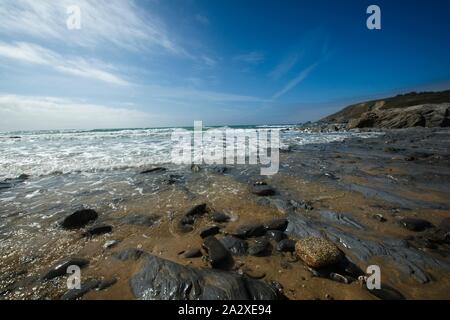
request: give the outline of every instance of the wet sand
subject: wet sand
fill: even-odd
[[[1,239],[0,264],[0,299],[58,299],[67,291],[65,275],[49,281],[40,281],[40,276],[59,260],[73,255],[89,259],[89,265],[82,269],[82,280],[95,279],[117,279],[116,283],[103,290],[90,290],[81,299],[135,299],[128,280],[142,267],[142,260],[119,261],[112,254],[128,248],[136,248],[182,265],[210,269],[209,263],[203,258],[184,259],[180,253],[188,249],[202,247],[202,239],[199,234],[204,227],[216,224],[222,228],[217,238],[233,233],[239,226],[249,223],[261,222],[280,217],[288,217],[289,224],[287,232],[290,239],[297,240],[303,235],[289,228],[298,220],[305,221],[331,239],[337,230],[345,235],[383,244],[393,239],[405,241],[405,246],[420,254],[442,262],[442,267],[422,266],[431,279],[423,284],[387,255],[373,256],[363,262],[353,250],[337,240],[336,244],[362,271],[371,263],[381,267],[383,285],[394,288],[408,299],[449,299],[450,277],[449,242],[442,241],[431,248],[423,245],[423,240],[440,225],[443,219],[450,218],[450,129],[410,129],[393,131],[370,139],[353,138],[344,141],[318,145],[292,146],[291,151],[280,153],[280,173],[271,177],[259,177],[259,168],[246,166],[229,167],[223,172],[216,167],[201,166],[200,172],[192,172],[189,167],[181,170],[167,166],[167,171],[146,174],[143,182],[155,187],[143,197],[123,200],[117,208],[105,205],[95,209],[99,214],[98,221],[112,225],[112,233],[90,237],[82,237],[83,230],[67,231],[59,227],[60,215],[44,220],[33,217],[15,217],[8,227],[15,230]],[[276,251],[276,243],[271,241],[271,254],[263,257],[235,256],[228,272],[245,273],[269,283],[274,281],[282,285],[284,297],[290,299],[379,299],[357,281],[346,284],[313,274],[294,253]],[[225,223],[213,223],[208,214],[196,220],[192,232],[184,232],[179,228],[180,218],[196,204],[207,204],[209,211],[225,213],[232,219]],[[408,230],[399,223],[403,218],[418,218],[427,220],[435,227],[430,230],[418,232]],[[262,197],[251,193],[255,181],[263,181],[277,192],[274,196]],[[156,222],[152,226],[126,223],[126,218],[133,215],[153,217]],[[340,214],[356,222],[362,230],[329,218],[328,212]],[[293,207],[291,200],[311,204],[312,210]],[[117,240],[117,244],[110,248],[103,248],[108,240]],[[30,227],[30,220],[35,219],[40,224],[39,228]],[[382,215],[386,222],[375,219],[374,215]]]

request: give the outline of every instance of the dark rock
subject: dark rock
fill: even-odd
[[[105,279],[101,281],[100,282],[97,287],[98,290],[104,290],[110,287],[116,283],[117,283],[117,279],[115,278],[111,278],[109,279]]]
[[[281,241],[280,241],[277,246],[277,251],[282,252],[294,252],[295,250],[296,241],[289,239],[285,239]]]
[[[249,255],[254,256],[260,256],[258,257],[270,255],[271,247],[270,243],[267,239],[263,238],[261,239],[257,239],[250,244],[247,251]]]
[[[98,215],[96,211],[91,209],[83,209],[78,211],[77,211],[70,215],[65,218],[61,224],[61,226],[65,229],[75,229],[83,227],[92,221],[96,220],[98,217]]]
[[[277,242],[279,242],[287,237],[285,233],[277,230],[269,230],[268,232],[267,230],[266,236],[269,240],[273,240]]]
[[[206,204],[199,204],[201,205],[197,205],[192,208],[187,212],[186,212],[185,216],[190,217],[202,216],[203,215],[208,212],[208,209]]]
[[[405,297],[397,290],[391,287],[384,284],[381,284],[381,289],[377,289],[369,290],[370,293],[378,298],[382,300],[405,300]]]
[[[99,235],[112,232],[112,226],[104,224],[100,224],[89,228],[85,233],[85,236],[90,236]]]
[[[80,289],[72,289],[66,292],[61,298],[61,300],[73,300],[77,299],[81,297],[90,291],[98,287],[101,281],[97,280],[90,280],[86,282],[82,284],[81,283]]]
[[[198,165],[195,164],[191,165],[191,171],[195,173],[199,172],[201,169],[202,168]]]
[[[134,248],[129,248],[116,252],[115,252],[111,255],[115,258],[121,261],[132,260],[139,260],[144,253],[142,250]]]
[[[429,221],[421,219],[411,218],[404,218],[399,221],[400,225],[407,229],[411,231],[420,232],[433,227],[433,226]]]
[[[219,174],[223,174],[227,172],[228,168],[226,167],[216,167],[214,168],[214,172],[215,172]]]
[[[446,232],[450,232],[450,218],[447,218],[443,219],[439,225],[439,229],[440,229]]]
[[[330,278],[331,280],[346,284],[348,284],[352,281],[351,280],[344,276],[340,274],[336,273],[330,273]]]
[[[237,256],[242,256],[247,254],[248,244],[244,240],[237,238],[233,236],[225,236],[224,238],[220,239],[220,241],[228,251],[230,251],[232,255]]]
[[[279,293],[271,286],[263,282],[245,277],[235,273],[204,269],[200,269],[181,265],[152,255],[146,255],[141,270],[130,278],[130,283],[131,291],[137,299],[146,300],[274,300],[279,299]]]
[[[69,257],[71,258],[67,258],[60,261],[49,269],[41,278],[43,280],[50,280],[57,277],[62,276],[67,274],[67,268],[70,266],[77,266],[81,268],[82,268],[89,264],[89,261],[85,259],[77,257]]]
[[[252,187],[252,193],[258,196],[272,196],[276,194],[276,191],[272,187],[263,185],[257,185]]]
[[[266,229],[263,224],[259,224],[257,223],[255,224],[251,224],[239,226],[234,233],[235,236],[241,238],[246,238],[259,237],[265,235],[266,231]]]
[[[151,215],[130,214],[121,219],[120,221],[125,224],[133,225],[150,227],[152,226],[159,221],[160,217],[159,216]]]
[[[208,255],[208,260],[213,268],[222,269],[226,269],[232,264],[232,260],[231,256],[229,252],[219,240],[212,236],[211,236],[204,239],[203,244],[203,248],[207,251]]]
[[[190,249],[184,252],[182,256],[187,259],[193,258],[197,258],[202,256],[200,249],[196,248],[192,249]]]
[[[184,223],[182,222],[181,221],[178,225],[178,230],[182,233],[187,233],[192,232],[194,228],[193,225]]]
[[[229,221],[230,219],[231,218],[227,215],[223,213],[218,212],[214,212],[211,214],[211,218],[214,222],[219,223],[224,223]]]
[[[160,167],[156,167],[152,168],[146,169],[140,172],[141,174],[145,174],[159,172],[163,172],[167,170],[166,168]]]
[[[266,230],[276,230],[284,232],[286,229],[288,225],[288,220],[284,218],[278,218],[280,219],[275,219],[271,221],[265,223],[264,226]]]
[[[220,227],[216,226],[210,226],[203,228],[200,232],[200,236],[201,238],[205,238],[211,236],[213,236],[219,233],[220,231]]]
[[[18,176],[17,180],[19,180],[24,181],[29,179],[30,177],[30,175],[26,174],[22,174]]]

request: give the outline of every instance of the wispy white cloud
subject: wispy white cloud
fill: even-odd
[[[255,65],[259,64],[263,62],[265,57],[263,53],[257,51],[253,51],[248,53],[237,55],[233,58],[234,61],[243,62],[249,64]]]
[[[306,79],[313,70],[317,67],[319,63],[315,63],[300,72],[296,77],[291,80],[279,91],[275,94],[271,97],[275,100],[282,96],[294,88],[300,83]]]
[[[290,71],[297,63],[299,59],[299,54],[293,54],[288,57],[288,58],[284,60],[279,64],[269,73],[269,77],[270,77],[276,80],[280,78]]]
[[[33,44],[21,42],[10,44],[0,41],[0,57],[27,63],[47,66],[59,72],[67,74],[96,80],[117,85],[128,85],[128,82],[112,72],[113,67],[105,64],[97,60],[89,60],[79,57],[73,58],[63,56],[51,50]]]
[[[148,126],[152,123],[157,123],[157,117],[150,114],[133,109],[109,107],[108,106],[85,103],[69,99],[65,99],[50,97],[40,97],[9,95],[0,95],[0,131],[30,130],[53,129],[82,129],[105,128],[136,127],[144,127]]]
[[[238,102],[255,103],[259,103],[268,102],[269,100],[263,98],[251,96],[217,92],[205,90],[200,90],[188,88],[174,87],[167,87],[154,85],[152,86],[145,86],[145,95],[150,99],[163,99],[167,101],[184,101],[190,103],[198,102],[209,103],[234,103]]]
[[[136,1],[110,0],[5,0],[1,0],[0,5],[0,33],[9,36],[26,36],[34,39],[58,41],[70,46],[95,47],[102,45],[111,45],[132,50],[147,50],[155,48],[162,48],[174,54],[189,56],[186,50],[179,45],[159,18],[139,8]],[[81,8],[81,30],[67,30],[66,21],[68,17],[67,8],[75,4]]]

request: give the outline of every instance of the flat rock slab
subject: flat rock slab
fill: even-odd
[[[273,300],[280,299],[276,289],[264,282],[251,279],[235,273],[205,269],[195,268],[178,264],[152,255],[146,254],[143,258],[143,264],[141,270],[131,277],[129,282],[132,293],[137,299],[146,300]]]
[[[121,261],[132,260],[137,260],[145,253],[142,250],[134,248],[128,248],[117,252],[114,252],[112,255],[113,257]]]
[[[68,216],[62,221],[61,226],[65,229],[76,229],[84,227],[84,226],[98,218],[98,215],[96,211],[92,209],[81,209],[83,210],[79,210]]]

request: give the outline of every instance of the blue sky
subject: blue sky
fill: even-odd
[[[0,131],[38,129],[179,126],[192,125],[194,120],[203,120],[206,125],[282,123],[294,123],[318,119],[354,102],[415,90],[450,89],[450,2],[444,0],[422,1],[367,1],[363,0],[317,1],[152,0],[131,1],[81,0],[2,0],[0,4]],[[381,8],[382,30],[366,29],[366,8],[375,3]],[[81,10],[81,30],[67,30],[67,8],[77,4]]]

